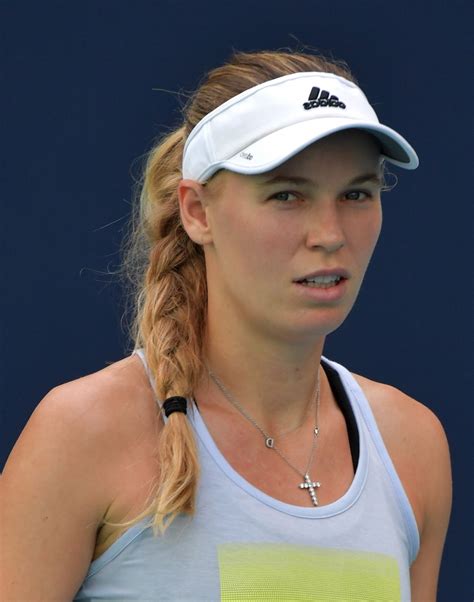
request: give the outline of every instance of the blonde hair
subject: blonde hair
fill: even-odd
[[[139,203],[132,220],[130,233],[125,243],[123,270],[132,285],[132,319],[131,336],[135,348],[143,348],[159,399],[164,400],[171,395],[191,396],[203,373],[202,348],[207,306],[206,268],[202,248],[188,237],[180,220],[177,190],[181,175],[182,153],[187,136],[202,118],[227,100],[251,87],[272,79],[297,72],[318,71],[333,73],[356,82],[345,63],[317,55],[288,51],[262,51],[253,53],[235,52],[227,63],[209,72],[198,89],[190,98],[183,110],[183,124],[165,137],[151,150],[144,173]],[[160,433],[158,447],[159,467],[153,499],[146,509],[131,521],[120,523],[103,522],[115,526],[128,526],[151,514],[154,533],[163,533],[179,513],[194,514],[199,465],[196,444],[191,426],[186,415],[176,412],[171,414]]]

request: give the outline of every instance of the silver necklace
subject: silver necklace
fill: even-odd
[[[313,459],[317,438],[319,434],[318,418],[319,414],[320,394],[320,384],[319,373],[314,397],[315,403],[315,425],[313,431],[313,440],[310,455],[306,469],[303,473],[291,463],[288,459],[275,445],[275,438],[266,433],[255,420],[251,417],[217,376],[208,368],[209,375],[229,402],[250,422],[260,431],[264,438],[266,447],[273,450],[299,475],[303,478],[303,482],[299,483],[298,488],[307,490],[314,506],[318,506],[318,501],[316,491],[321,485],[319,481],[313,481],[309,474],[310,467]]]

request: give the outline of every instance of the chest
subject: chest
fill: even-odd
[[[259,433],[250,433],[244,424],[242,430],[235,423],[232,437],[227,433],[214,433],[213,438],[222,455],[235,472],[252,486],[273,498],[288,504],[305,507],[314,507],[313,494],[317,500],[317,504],[321,506],[329,504],[343,496],[350,486],[354,477],[354,471],[351,453],[343,420],[332,425],[330,436],[323,431],[315,438],[312,424],[305,425],[305,428],[281,439],[275,438],[274,448],[266,447],[264,439]]]
[[[384,531],[384,538],[380,537],[381,522],[377,515],[361,533],[358,513],[349,524],[347,516],[335,516],[326,520],[316,521],[279,513],[245,495],[240,489],[224,489],[219,497],[211,488],[206,490],[214,496],[204,495],[194,521],[179,517],[170,528],[165,539],[156,539],[148,532],[124,548],[108,564],[106,572],[100,571],[85,585],[84,594],[93,599],[99,591],[105,599],[112,599],[111,582],[129,600],[151,599],[194,600],[258,599],[312,599],[316,591],[324,599],[355,599],[370,599],[377,591],[377,600],[408,599],[408,559],[402,542],[393,529]],[[181,568],[180,577],[176,579],[177,557]]]
[[[304,487],[304,473],[309,474],[311,484],[320,483],[312,487],[320,508],[332,503],[343,497],[349,489],[354,479],[354,469],[345,421],[342,415],[336,413],[321,431],[314,446],[311,463],[309,459],[314,442],[311,425],[279,440],[275,439],[275,446],[281,453],[266,447],[262,436],[258,432],[252,433],[247,424],[233,422],[231,429],[225,430],[208,415],[206,425],[218,452],[224,460],[246,483],[274,499],[290,505],[310,508],[314,506],[311,494],[311,487]],[[132,519],[147,507],[157,476],[157,460],[151,451],[156,448],[156,431],[151,429],[144,437],[149,443],[140,447],[141,452],[137,454],[125,465],[117,468],[117,484],[113,500],[105,518],[111,522],[120,522]],[[104,524],[98,531],[93,559],[104,553],[128,528]],[[406,471],[402,462],[399,466],[396,450],[389,450],[410,499],[416,518],[420,521],[421,512],[417,504],[416,496],[411,494],[411,482],[403,482]],[[228,480],[223,477],[224,491],[232,489]]]
[[[130,600],[156,593],[156,599],[200,599],[219,600],[235,594],[237,588],[245,588],[240,593],[249,599],[257,591],[266,593],[266,599],[274,599],[275,592],[287,592],[294,600],[301,591],[309,600],[314,591],[326,594],[337,592],[339,599],[351,599],[351,592],[368,599],[375,589],[379,600],[408,599],[408,562],[406,545],[398,524],[386,507],[375,499],[371,507],[372,477],[377,483],[379,476],[369,471],[368,487],[364,487],[360,469],[355,476],[350,474],[352,462],[347,450],[350,495],[342,512],[332,511],[325,515],[326,502],[322,499],[317,521],[309,515],[311,503],[295,500],[302,513],[282,513],[277,500],[294,503],[286,489],[297,485],[300,476],[290,468],[288,480],[280,470],[281,466],[270,452],[258,460],[260,448],[252,449],[249,443],[237,438],[222,446],[222,455],[235,472],[247,480],[244,486],[218,464],[219,458],[207,447],[201,446],[202,479],[195,518],[181,517],[170,527],[166,537],[156,539],[148,532],[117,554],[110,563],[104,579],[110,578],[111,571],[130,588]],[[276,501],[270,505],[263,502],[252,494],[252,478],[257,478],[258,490],[268,494]],[[130,491],[129,502],[140,499],[135,493],[153,472],[151,462],[148,476],[144,471],[135,481],[135,492]],[[339,467],[337,463],[325,466],[321,460],[321,493],[331,474],[325,470]],[[180,558],[186,567],[179,580],[173,579],[176,569],[175,558]],[[101,571],[86,585],[92,589],[101,586]],[[322,437],[320,451],[323,458],[324,441]],[[258,468],[252,467],[252,456]],[[341,457],[341,467],[347,464]],[[228,458],[223,454],[229,448]]]

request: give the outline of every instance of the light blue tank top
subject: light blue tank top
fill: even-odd
[[[201,473],[194,517],[182,515],[175,520],[163,536],[154,537],[148,517],[129,529],[92,563],[84,581],[74,600],[185,601],[369,601],[410,601],[409,567],[418,553],[419,536],[413,511],[382,440],[366,397],[350,372],[337,363],[325,360],[339,375],[352,407],[359,435],[359,460],[352,484],[341,498],[326,506],[302,507],[281,502],[260,491],[234,470],[216,446],[194,403],[189,403],[188,415],[197,436]],[[150,376],[143,353],[137,352]]]

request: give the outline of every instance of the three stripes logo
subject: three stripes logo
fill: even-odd
[[[304,110],[309,110],[313,108],[322,107],[338,107],[342,109],[346,109],[346,105],[340,101],[338,97],[330,94],[327,90],[322,90],[318,87],[313,87],[308,98],[307,102],[303,103]]]

